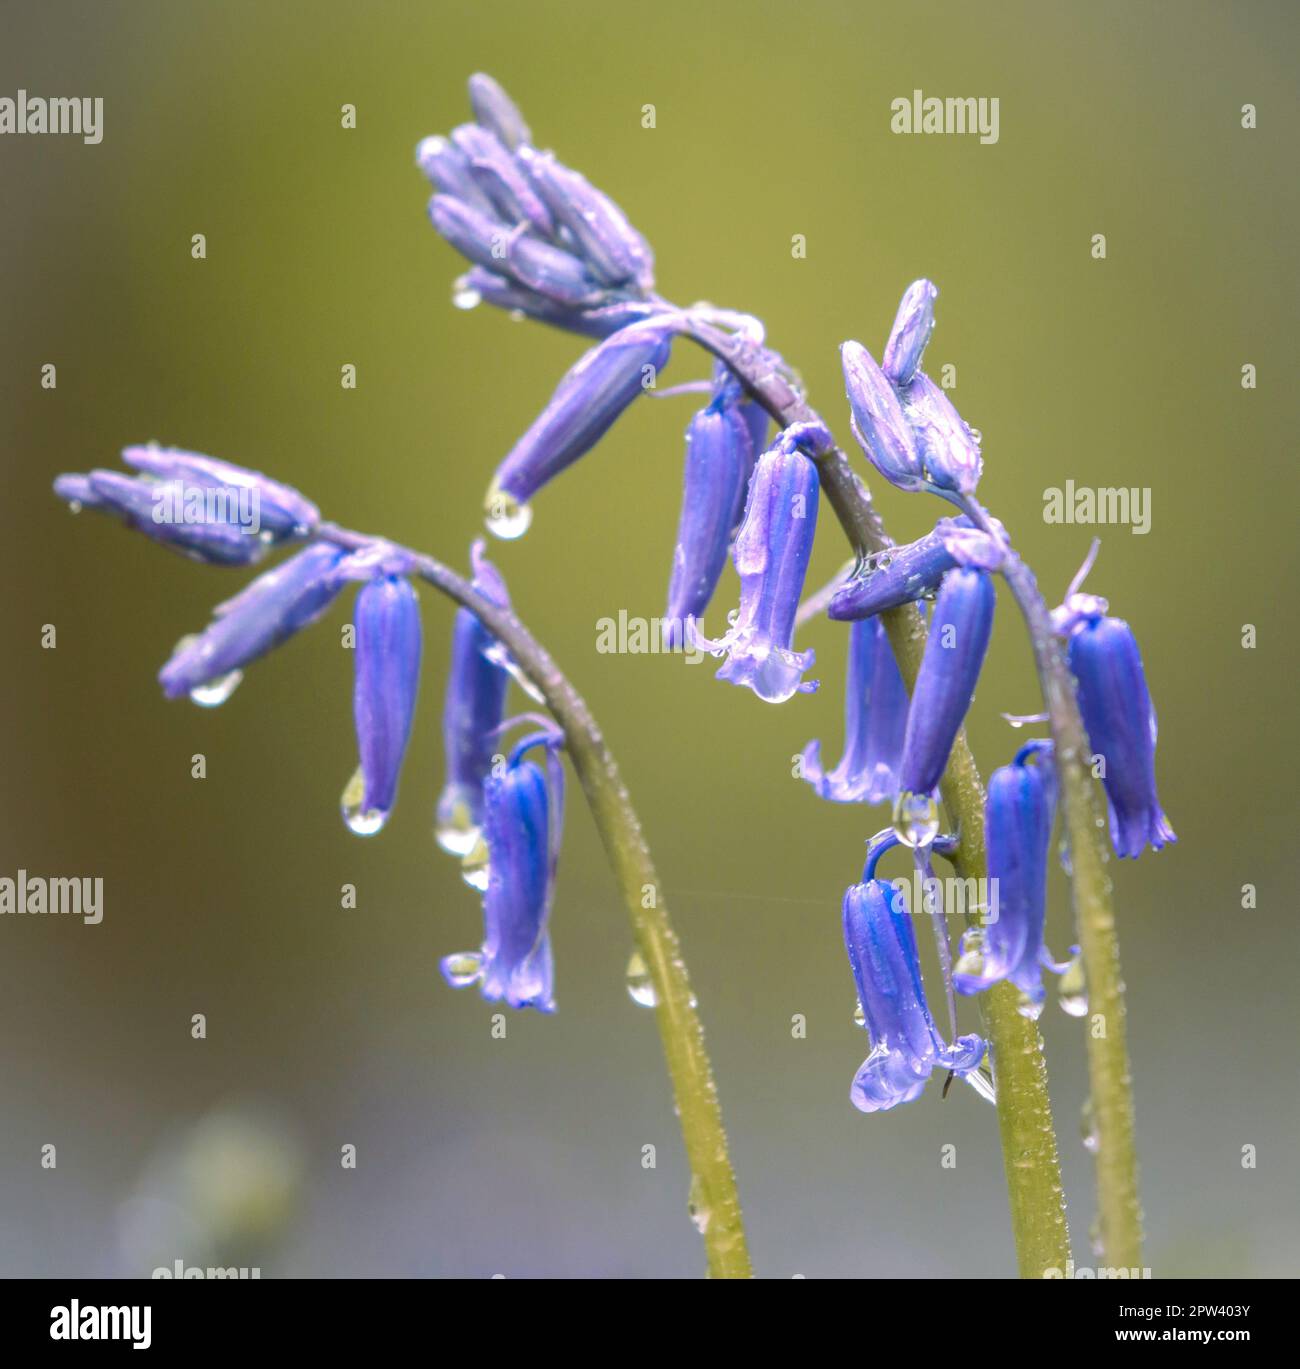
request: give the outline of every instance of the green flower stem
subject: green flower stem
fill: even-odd
[[[470,584],[433,558],[411,552],[415,569],[422,579],[477,616],[491,634],[503,643],[527,678],[536,686],[565,735],[567,752],[581,784],[632,921],[636,944],[647,966],[657,997],[656,1015],[693,1182],[690,1199],[694,1221],[702,1229],[710,1276],[743,1279],[752,1276],[738,1194],[710,1061],[689,978],[652,859],[616,762],[587,706],[548,653],[510,610],[501,608],[477,593]],[[375,540],[328,523],[317,528],[316,538],[357,550]]]
[[[1072,898],[1089,993],[1090,1031],[1086,1034],[1092,1110],[1097,1139],[1096,1164],[1101,1252],[1107,1266],[1136,1268],[1141,1266],[1142,1222],[1138,1191],[1131,1074],[1126,1039],[1126,1011],[1110,878],[1106,870],[1109,853],[1104,813],[1087,762],[1090,752],[1065,651],[1052,629],[1051,616],[1031,570],[1010,548],[1001,571],[1026,620],[1054,743],[1055,759],[1070,856]],[[997,536],[987,512],[973,499],[966,500],[968,516],[985,531]]]
[[[1012,1227],[1021,1277],[1041,1277],[1048,1269],[1064,1270],[1071,1256],[1058,1153],[1040,1033],[1035,1022],[1020,1015],[1015,990],[1004,983],[980,996],[984,1032],[992,1046],[998,1089],[997,1108]],[[780,426],[823,421],[763,349],[745,345],[705,323],[694,323],[689,332],[697,342],[725,362]],[[961,878],[985,879],[984,794],[979,772],[962,730],[956,739],[940,789],[950,823],[961,840],[951,860]],[[893,547],[868,490],[840,449],[832,445],[816,453],[820,485],[858,559]],[[927,638],[924,620],[915,605],[907,605],[881,615],[909,693],[913,690]]]

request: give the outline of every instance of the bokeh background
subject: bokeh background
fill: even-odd
[[[436,959],[478,940],[478,902],[430,838],[449,609],[427,592],[424,702],[390,829],[366,842],[343,830],[336,799],[354,766],[346,608],[254,670],[224,709],[164,703],[153,678],[172,646],[244,577],[190,564],[50,497],[56,472],[112,464],[123,444],[157,438],[265,469],[301,487],[337,518],[465,562],[488,475],[580,350],[579,340],[449,305],[458,262],[427,225],[414,143],[467,117],[464,77],[485,68],[515,93],[540,140],[617,197],[656,246],[663,293],[755,311],[834,423],[845,424],[836,345],[850,335],[880,347],[904,285],[924,273],[942,289],[928,367],[958,366],[957,405],[985,434],[985,497],[1056,597],[1085,553],[1092,529],[1044,523],[1043,490],[1065,483],[1151,489],[1151,533],[1110,527],[1091,583],[1137,631],[1160,716],[1159,779],[1179,845],[1116,870],[1151,1266],[1156,1274],[1294,1276],[1300,1263],[1295,1162],[1295,419],[1297,11],[1285,3],[907,4],[495,4],[5,4],[0,93],[103,96],[105,140],[0,139],[0,604],[1,872],[102,876],[104,923],[1,918],[0,1269],[9,1274],[133,1274],[214,1254],[272,1275],[692,1276],[703,1263],[653,1021],[623,987],[630,933],[582,801],[571,803],[554,927],[560,1013],[511,1017],[506,1041],[490,1039],[490,1005],[444,986]],[[994,1116],[969,1090],[864,1118],[846,1096],[865,1049],[839,936],[838,901],[883,813],[822,804],[790,776],[790,757],[815,735],[839,754],[844,636],[829,623],[812,626],[824,690],[774,709],[670,657],[597,655],[596,619],[662,611],[690,399],[641,404],[599,449],[540,496],[529,536],[494,548],[521,611],[589,699],[620,759],[658,861],[701,1000],[759,1272],[771,1276],[1007,1275],[1014,1270]],[[1078,1135],[1085,1085],[1082,1027],[1052,1004],[1043,1019],[1078,1262],[1087,1263],[1092,1167]],[[1006,600],[969,728],[986,774],[1017,742],[998,714],[1037,706],[1027,646]],[[1000,142],[891,134],[889,101],[912,91],[1000,98]],[[918,536],[940,511],[919,497],[876,491],[895,537]],[[812,578],[829,577],[846,549],[825,516]],[[1072,939],[1058,875],[1048,937],[1058,951]],[[668,379],[705,373],[683,345]]]

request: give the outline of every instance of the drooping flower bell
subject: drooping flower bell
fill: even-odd
[[[257,578],[239,594],[214,609],[214,621],[200,634],[184,638],[158,676],[168,699],[189,695],[202,704],[222,703],[238,683],[244,666],[275,648],[316,619],[329,607],[346,581],[338,572],[345,554],[335,546],[317,542]]]
[[[843,901],[843,924],[846,947],[872,1049],[855,1076],[851,1090],[852,1103],[862,1112],[883,1111],[918,1097],[935,1066],[946,1068],[963,1078],[977,1070],[985,1054],[985,1042],[976,1035],[962,1035],[950,1046],[941,1037],[927,1004],[911,917],[901,890],[874,877],[874,860],[869,859],[863,882],[848,888]]]
[[[687,428],[683,496],[665,615],[665,640],[674,649],[680,649],[686,641],[686,623],[701,619],[717,587],[744,504],[746,490],[754,461],[750,431],[739,403],[738,387],[721,389],[706,408],[695,414]]]
[[[536,491],[591,449],[644,389],[652,387],[669,358],[676,325],[661,318],[623,328],[586,353],[562,380],[548,404],[498,468],[485,502],[489,529],[501,537],[517,537],[525,531],[531,518],[527,503]]]
[[[717,678],[752,689],[763,701],[781,703],[797,693],[815,691],[817,682],[803,682],[802,675],[814,664],[815,651],[794,652],[792,643],[796,615],[815,535],[819,490],[816,466],[799,445],[819,441],[825,430],[799,424],[780,433],[774,446],[760,457],[749,485],[744,520],[735,541],[733,559],[741,581],[740,606],[729,632],[714,642],[694,633],[697,644],[717,655],[729,657],[717,672]]]
[[[1022,992],[1022,1013],[1037,1017],[1044,999],[1043,968],[1063,969],[1052,962],[1043,945],[1050,841],[1055,805],[1055,783],[1051,742],[1030,742],[1018,752],[1011,764],[997,769],[989,779],[985,810],[989,897],[985,925],[970,928],[963,937],[962,954],[954,970],[953,982],[957,992],[971,996],[1005,979]]]
[[[849,654],[845,700],[845,744],[842,759],[830,773],[822,769],[819,741],[810,741],[803,754],[803,777],[813,785],[820,797],[839,802],[881,803],[897,793],[897,774],[907,720],[908,694],[881,619],[870,618],[852,623],[849,636]]]
[[[1105,615],[1105,602],[1086,595],[1076,595],[1053,617],[1068,635],[1069,662],[1078,684],[1079,707],[1094,755],[1101,758],[1103,783],[1108,802],[1112,843],[1119,857],[1137,858],[1149,843],[1154,851],[1177,840],[1157,795],[1154,764],[1157,724],[1139,649],[1127,621]]]
[[[485,999],[506,1002],[513,1008],[533,1007],[544,1012],[554,1011],[552,954],[548,930],[563,819],[563,772],[557,753],[562,738],[550,731],[530,735],[517,744],[500,773],[490,773],[485,783],[484,827],[490,867],[483,902],[485,933],[481,950],[448,955],[441,963],[443,975],[454,988],[478,984]],[[524,757],[526,751],[540,744],[546,749],[545,769]]]
[[[443,715],[445,782],[437,804],[435,833],[441,848],[463,858],[475,848],[481,835],[484,784],[500,744],[499,739],[509,681],[500,645],[469,609],[459,609],[454,618],[451,659]],[[508,609],[510,600],[502,577],[484,555],[484,543],[478,540],[472,548],[473,587],[493,603]]]
[[[354,716],[360,760],[356,773],[345,789],[341,802],[345,823],[354,834],[368,836],[382,829],[394,804],[415,711],[422,653],[422,633],[417,594],[405,577],[385,573],[361,586],[354,610],[355,640]]]
[[[970,705],[988,647],[994,613],[995,593],[990,575],[984,571],[959,567],[946,574],[935,602],[926,645],[911,702],[899,771],[899,794],[895,809],[895,829],[908,846],[926,846],[938,829],[938,810],[932,796],[946,767],[951,748]]]

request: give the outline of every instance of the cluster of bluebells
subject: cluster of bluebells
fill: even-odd
[[[837,802],[892,803],[895,837],[923,857],[941,842],[937,789],[974,694],[988,647],[995,608],[994,575],[1012,553],[1004,528],[973,503],[982,470],[981,439],[921,365],[935,325],[936,286],[922,278],[905,291],[879,365],[862,343],[847,341],[840,351],[853,433],[874,469],[901,490],[934,492],[958,507],[919,540],[867,559],[829,600],[829,618],[849,624],[844,750],[829,770],[815,741],[804,751],[802,773],[820,797]],[[530,525],[529,498],[591,449],[666,365],[675,336],[690,331],[691,315],[653,295],[650,249],[609,198],[533,144],[527,125],[499,85],[478,75],[469,84],[476,122],[419,145],[418,160],[437,190],[429,208],[434,227],[474,266],[456,285],[459,303],[488,303],[598,340],[561,381],[550,402],[497,469],[487,500],[488,527],[500,536],[518,536]],[[793,635],[816,528],[819,488],[817,456],[833,444],[819,422],[786,427],[768,444],[766,415],[722,361],[707,384],[709,400],[688,424],[683,498],[665,613],[669,643],[698,645],[725,659],[717,676],[776,704],[818,686],[806,677],[815,653],[795,650]],[[1056,797],[1051,746],[1032,742],[990,780],[986,811],[990,876],[1000,889],[998,920],[967,934],[951,988],[968,995],[1008,980],[1032,1015],[1044,1000],[1042,968],[1060,970],[1043,947],[1046,879]],[[928,1010],[907,914],[873,872],[879,844],[864,880],[845,895],[845,939],[874,1051],[854,1083],[853,1100],[863,1110],[883,1109],[916,1096],[935,1062],[972,1079],[985,1051],[976,1037],[944,1046]],[[1091,744],[1101,756],[1115,850],[1126,857],[1174,839],[1154,791],[1154,719],[1136,646],[1127,626],[1073,588],[1054,623],[1065,639]],[[927,643],[910,701],[880,614],[913,602],[930,606]],[[699,626],[729,557],[738,573],[741,597],[722,637],[707,638]],[[736,338],[759,346],[762,329],[752,320]]]
[[[1031,741],[990,778],[985,811],[989,870],[999,913],[965,935],[949,989],[954,1041],[944,1041],[928,1006],[913,926],[902,892],[875,877],[878,859],[895,844],[914,848],[919,869],[955,844],[941,835],[937,790],[978,683],[994,620],[994,576],[1014,555],[1004,529],[974,501],[983,466],[979,437],[920,366],[934,327],[935,285],[920,279],[905,291],[880,364],[855,340],[840,350],[853,433],[873,467],[899,489],[938,493],[958,510],[916,541],[867,559],[829,598],[828,618],[849,625],[843,756],[827,770],[817,741],[804,750],[802,774],[822,799],[892,806],[893,827],[872,841],[863,877],[843,898],[843,936],[872,1050],[853,1081],[852,1100],[863,1111],[884,1110],[918,1097],[936,1066],[982,1087],[985,1042],[956,1034],[951,997],[1012,983],[1031,1016],[1044,1002],[1043,969],[1062,971],[1044,947],[1045,896],[1057,789],[1051,743]],[[460,305],[488,304],[594,340],[496,470],[485,503],[489,530],[512,539],[529,527],[531,497],[593,448],[665,368],[676,339],[721,323],[737,351],[788,374],[755,320],[702,306],[682,311],[654,293],[652,250],[611,199],[534,142],[519,109],[489,76],[470,78],[474,121],[420,143],[416,160],[434,188],[428,211],[434,227],[471,265],[455,286]],[[166,695],[217,704],[231,693],[246,666],[319,618],[348,583],[357,584],[354,707],[360,765],[344,793],[344,815],[354,833],[377,832],[394,805],[418,695],[421,643],[413,554],[380,540],[331,539],[314,506],[294,490],[255,472],[185,452],[140,446],[124,453],[133,475],[104,471],[59,477],[55,491],[75,506],[101,508],[174,550],[217,565],[251,565],[275,545],[304,545],[216,610],[210,627],[181,642],[159,675]],[[708,396],[687,427],[683,497],[667,593],[668,643],[703,647],[723,660],[716,676],[775,704],[813,690],[814,651],[795,649],[794,634],[816,531],[820,456],[834,446],[828,430],[810,418],[768,436],[769,417],[730,365],[718,360],[709,378],[682,387]],[[515,1007],[555,1008],[549,924],[563,816],[562,734],[543,718],[505,716],[513,661],[476,614],[461,608],[455,621],[443,719],[446,777],[436,808],[436,837],[484,897],[482,947],[443,959],[445,978]],[[1155,793],[1155,717],[1133,632],[1076,582],[1052,617],[1077,681],[1080,711],[1102,770],[1114,850],[1128,858],[1175,840]],[[928,638],[910,700],[881,615],[909,603],[929,607]],[[705,637],[701,624],[729,559],[739,578],[739,604],[721,637]],[[472,588],[497,610],[510,608],[504,580],[475,544]],[[200,509],[199,517],[158,517],[161,505]],[[522,723],[529,729],[508,749],[504,738]]]
[[[76,510],[87,507],[115,515],[168,549],[216,566],[243,566],[259,560],[274,546],[306,544],[215,608],[208,628],[183,638],[158,675],[165,695],[213,707],[230,697],[247,667],[320,619],[347,586],[358,586],[353,610],[354,714],[359,765],[342,793],[342,813],[349,830],[366,837],[383,828],[394,806],[416,709],[421,668],[422,636],[413,554],[380,539],[350,539],[346,547],[324,537],[317,508],[298,492],[257,472],[195,453],[151,446],[127,448],[124,458],[136,475],[104,470],[59,476],[54,490]],[[465,881],[483,893],[484,939],[481,951],[446,957],[442,971],[456,987],[478,982],[486,998],[549,1011],[555,1006],[548,925],[562,828],[563,786],[559,731],[544,720],[502,757],[498,752],[504,732],[517,721],[503,719],[512,661],[475,615],[463,608],[456,616],[444,717],[446,780],[435,815],[439,843],[465,860]],[[507,589],[479,543],[473,549],[473,588],[494,605],[508,607]],[[261,511],[256,534],[239,515],[251,503]],[[172,518],[169,511],[188,508],[194,517]],[[540,767],[528,755],[539,747],[545,755]]]

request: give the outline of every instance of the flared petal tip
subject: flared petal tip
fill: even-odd
[[[729,658],[716,673],[716,678],[751,689],[763,702],[784,703],[798,693],[812,693],[819,688],[819,681],[803,681],[802,676],[815,663],[815,649],[800,653],[787,650],[769,643],[756,644],[749,646],[733,646]]]

